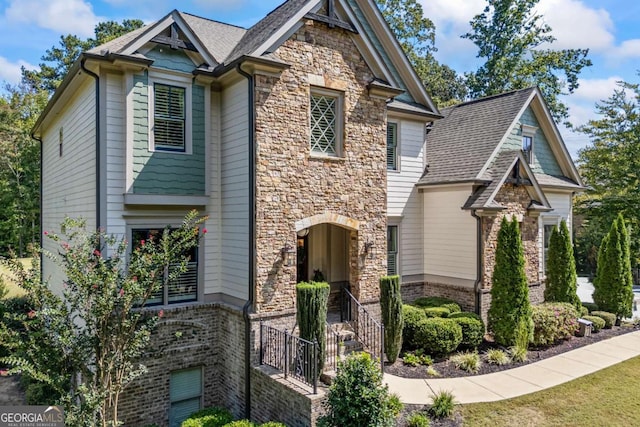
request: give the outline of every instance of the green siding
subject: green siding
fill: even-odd
[[[139,194],[192,195],[204,195],[205,191],[205,115],[204,86],[192,85],[192,154],[149,151],[149,137],[148,78],[146,74],[134,76],[133,117],[134,126],[133,151],[133,193]]]
[[[519,121],[510,132],[505,142],[500,150],[520,150],[522,147],[522,136],[520,128],[522,124],[532,126],[537,128],[534,138],[533,148],[534,152],[534,163],[531,170],[536,173],[542,173],[561,177],[563,173],[552,151],[548,141],[541,129],[540,125],[531,108],[527,108],[523,113]]]
[[[190,58],[180,50],[173,50],[165,46],[157,46],[145,55],[154,60],[153,67],[156,68],[161,68],[176,71],[191,73],[194,69],[196,67]]]
[[[407,88],[398,71],[387,54],[381,43],[357,4],[355,0],[348,0],[348,3],[356,16],[360,24],[366,33],[373,46],[396,80],[401,88],[405,90],[405,92],[395,97],[396,99],[407,102],[416,102],[409,93]]]

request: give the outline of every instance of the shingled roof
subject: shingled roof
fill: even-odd
[[[426,154],[429,165],[419,183],[423,185],[471,181],[484,178],[479,175],[533,93],[536,88],[527,88],[463,103],[440,110],[444,118],[436,121],[427,137],[427,145]]]

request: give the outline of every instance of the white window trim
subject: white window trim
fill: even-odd
[[[540,263],[541,271],[542,275],[546,277],[546,270],[545,249],[544,244],[545,246],[545,226],[554,225],[559,228],[562,217],[556,215],[550,216],[551,215],[540,216],[541,220],[540,228],[541,232],[540,257]]]
[[[153,309],[168,308],[166,309],[197,304],[204,301],[204,261],[205,259],[203,239],[201,239],[198,245],[197,250],[198,265],[197,268],[197,286],[196,299],[193,301],[169,303],[167,296],[167,290],[163,285],[163,299],[162,303],[149,306],[147,307]],[[132,233],[134,229],[164,229],[167,225],[171,227],[179,228],[182,223],[183,218],[177,218],[171,217],[163,219],[158,218],[148,219],[128,219],[126,226],[126,238],[129,243],[127,258],[128,258],[133,248]]]
[[[344,92],[311,85],[308,99],[309,117],[309,132],[308,136],[309,146],[309,152],[312,157],[325,158],[339,158],[343,157],[344,149]],[[311,149],[311,97],[315,95],[326,96],[336,98],[337,103],[336,114],[336,127],[335,132],[336,136],[335,147],[336,154],[329,154],[317,152]]]
[[[521,148],[524,153],[523,141],[524,137],[531,137],[531,145],[530,154],[529,165],[533,165],[535,162],[535,149],[534,151],[535,143],[535,135],[538,128],[533,126],[522,124],[521,127]]]
[[[387,119],[387,126],[390,124],[394,124],[396,129],[396,147],[395,154],[396,160],[395,158],[396,168],[394,169],[389,169],[387,166],[387,172],[400,173],[401,171],[401,137],[400,139],[401,132],[401,128],[400,121],[391,119]],[[385,135],[386,137],[386,132]]]
[[[148,79],[148,103],[149,107],[148,116],[148,150],[152,152],[167,153],[179,155],[192,155],[192,143],[192,77],[175,74],[162,74],[150,71]],[[154,103],[154,84],[156,83],[185,88],[185,151],[180,151],[164,150],[155,148],[154,133],[153,129],[155,108]]]

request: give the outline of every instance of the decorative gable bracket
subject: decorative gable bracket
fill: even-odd
[[[191,42],[180,39],[178,31],[178,26],[175,22],[171,24],[169,37],[161,34],[157,35],[151,39],[151,41],[160,44],[167,45],[174,50],[179,48],[197,52],[199,51],[197,49]]]
[[[338,27],[344,29],[353,33],[358,34],[358,32],[354,26],[349,23],[344,21],[339,18],[335,12],[335,7],[334,0],[327,0],[326,15],[317,14],[317,13],[310,12],[305,15],[305,18],[325,23],[331,28]]]

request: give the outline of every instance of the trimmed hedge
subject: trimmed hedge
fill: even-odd
[[[605,320],[599,317],[595,316],[588,315],[581,317],[585,320],[591,321],[592,323],[592,332],[596,333],[598,332],[605,327]]]
[[[457,318],[471,318],[476,319],[482,322],[482,318],[477,314],[472,312],[458,312],[456,313],[451,313],[448,318],[452,319]]]
[[[216,407],[211,407],[196,412],[190,415],[186,420],[182,422],[181,427],[222,427],[229,423],[233,422],[233,417],[230,411],[224,408]]]
[[[423,349],[427,353],[437,355],[442,355],[450,353],[456,349],[463,340],[462,329],[459,324],[453,320],[441,318],[428,318],[418,323],[415,335],[415,342],[418,347]]]
[[[423,309],[405,304],[402,308],[402,313],[404,322],[403,333],[403,346],[406,348],[411,348],[413,349],[418,348],[415,341],[416,332],[421,321],[428,319]]]
[[[532,307],[532,317],[534,325],[533,339],[532,344],[535,346],[543,346],[552,344],[557,341],[573,337],[578,327],[577,319],[578,315],[575,306],[569,303],[544,303]]]
[[[428,307],[444,307],[449,309],[450,313],[461,312],[461,308],[459,304],[455,301],[448,298],[442,297],[422,297],[415,300],[413,304],[414,305],[425,308]]]
[[[462,340],[459,347],[468,348],[477,348],[482,343],[485,331],[485,326],[483,321],[478,318],[467,316],[457,316],[449,318],[454,321],[461,327],[462,333]],[[469,314],[475,314],[474,312]]]
[[[591,311],[591,316],[599,317],[605,321],[605,325],[604,328],[607,329],[611,329],[615,323],[616,321],[616,315],[613,313],[608,312],[604,311],[593,311],[592,313]]]
[[[448,318],[451,313],[449,309],[445,307],[427,307],[423,309],[423,310],[425,314],[428,318]]]
[[[234,421],[225,425],[224,427],[258,427],[258,424],[256,424],[248,420],[245,419],[241,420]]]
[[[591,313],[594,311],[598,311],[599,309],[598,305],[596,303],[590,302],[581,302],[582,306],[588,309],[589,313]]]

